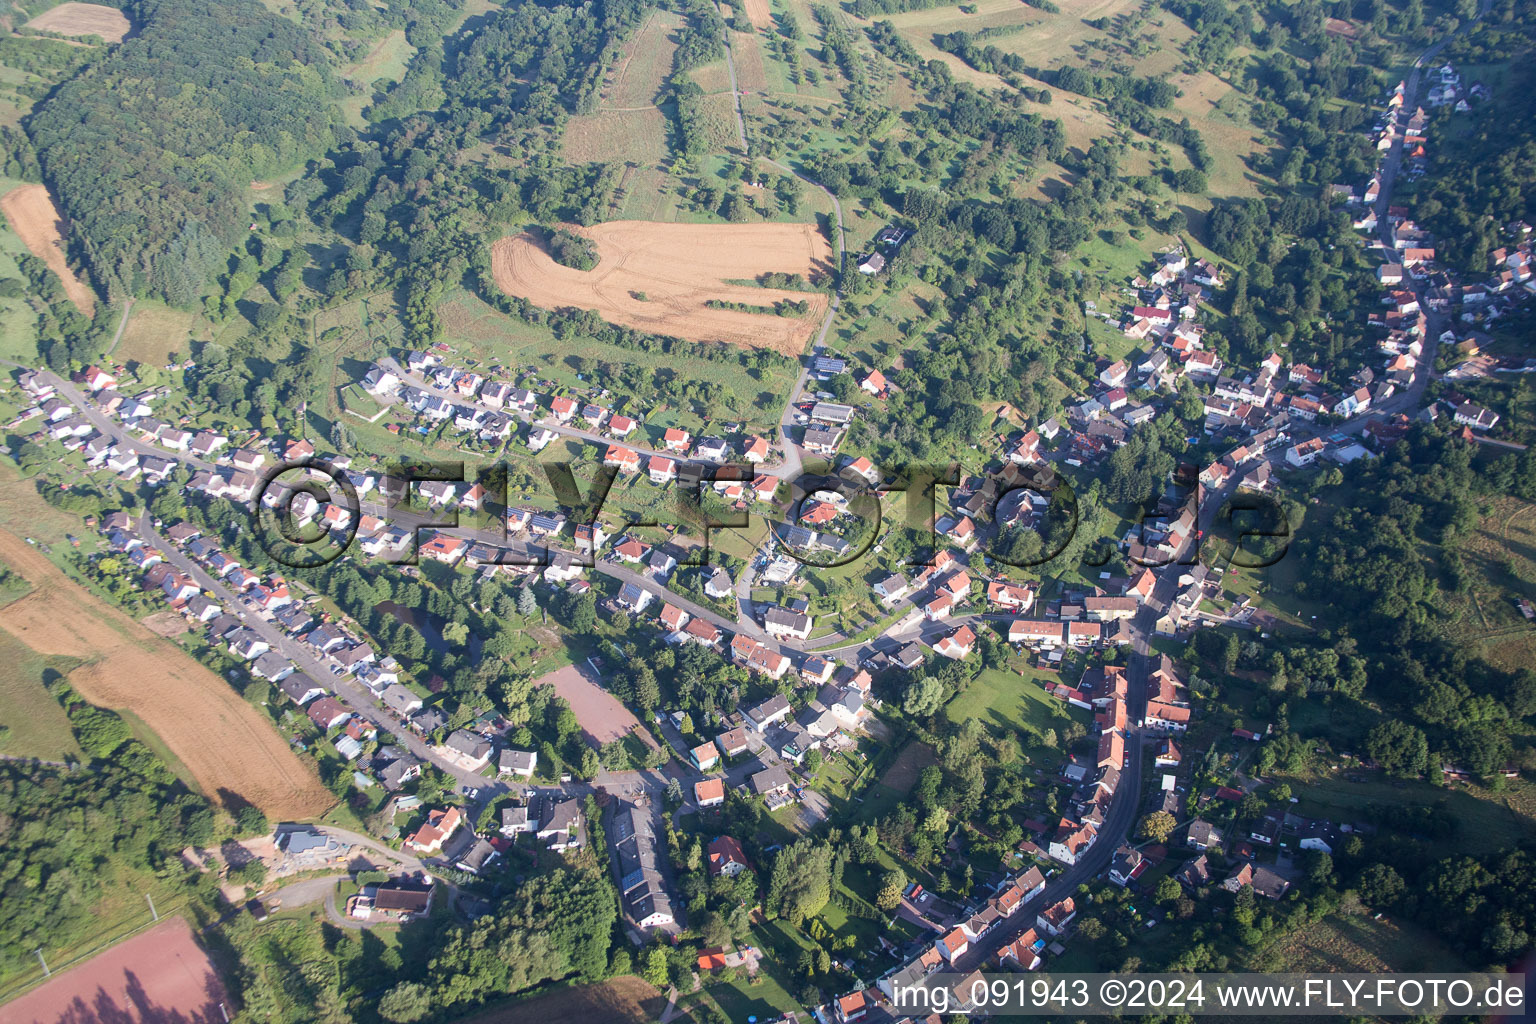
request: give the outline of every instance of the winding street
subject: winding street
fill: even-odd
[[[140,527],[142,538],[162,552],[166,560],[217,597],[280,654],[317,681],[331,687],[361,716],[391,734],[417,757],[440,768],[467,790],[478,790],[477,804],[511,791],[507,783],[468,772],[439,756],[356,681],[338,673],[260,614],[251,611],[227,588],[160,535],[145,518]],[[1078,861],[1057,874],[1017,917],[1019,923],[999,927],[978,939],[953,965],[959,972],[977,969],[1033,923],[1035,909],[1072,895],[1078,886],[1101,873],[1131,830],[1142,795],[1146,740],[1158,735],[1134,725],[1128,728],[1127,761],[1099,837]],[[811,649],[825,654],[852,651],[861,662],[877,650],[892,650],[913,639],[931,640],[959,624],[1010,619],[1008,615],[972,614],[934,623],[923,622],[865,643],[836,647],[780,644],[769,640],[750,618],[733,620],[670,591],[657,580],[599,558],[592,567],[599,573],[661,593],[668,601],[726,631],[745,632],[798,659]],[[1135,636],[1129,661],[1130,722],[1142,720],[1153,654],[1149,639],[1158,614],[1171,602],[1182,567],[1177,563],[1156,569],[1156,588],[1132,621]],[[105,415],[69,381],[43,369],[42,376],[96,428],[130,451],[176,461],[192,469],[215,471],[215,465],[184,452],[173,452],[136,440],[118,423]],[[1409,387],[1369,411],[1325,432],[1357,435],[1372,417],[1418,410],[1430,378],[1445,314],[1431,311],[1422,356]],[[565,787],[576,794],[604,790],[647,800],[656,808],[669,780],[691,775],[670,763],[661,771],[604,772],[591,782]],[[783,463],[761,470],[789,480],[800,474],[800,453],[791,438],[794,407],[809,380],[809,359],[792,388],[780,422]],[[1403,156],[1400,137],[1382,164],[1378,216],[1384,224]],[[298,882],[279,891],[287,898],[313,900],[316,887],[326,887],[327,916],[349,928],[334,905],[334,878]],[[836,246],[840,264],[846,259],[843,216],[837,197],[819,183],[776,161],[766,161],[826,194],[834,207]],[[1422,66],[1442,51],[1453,35],[1427,48],[1415,61],[1405,84],[1404,110],[1415,109]],[[1201,497],[1197,520],[1202,530],[1210,528],[1237,481]],[[363,510],[406,526],[426,524],[427,516],[365,502]],[[465,401],[405,372],[394,359],[387,357],[379,362],[415,386],[460,405]],[[458,531],[470,539],[528,554],[532,550],[495,531]],[[738,136],[745,150],[747,140],[728,33],[725,39]],[[841,297],[834,293],[810,357],[820,354]],[[555,432],[606,445],[612,440],[589,430],[546,423]],[[740,788],[761,763],[754,759],[727,772],[727,785]],[[370,837],[329,829],[394,858],[420,862],[382,846]],[[751,610],[744,584],[739,584],[742,609]],[[1487,15],[1492,0],[1481,0],[1477,18]],[[1293,437],[1318,436],[1326,431],[1301,429]],[[1415,281],[1414,288],[1424,304],[1424,285]],[[671,455],[640,447],[644,454]],[[1476,17],[1457,30],[1465,33]]]

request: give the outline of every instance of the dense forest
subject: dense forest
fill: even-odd
[[[113,298],[153,294],[179,306],[196,303],[244,228],[245,195],[251,181],[292,167],[329,149],[336,137],[328,56],[302,27],[267,11],[257,0],[141,0],[127,11],[140,30],[112,52],[59,86],[25,123],[47,180],[75,230],[73,240],[99,289]]]

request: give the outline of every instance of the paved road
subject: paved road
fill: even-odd
[[[349,676],[333,674],[332,666],[258,612],[247,608],[222,580],[216,579],[201,566],[156,531],[147,516],[140,519],[140,536],[149,544],[161,551],[166,561],[191,578],[205,591],[215,594],[226,610],[240,617],[245,626],[255,631],[274,650],[319,684],[331,688],[354,711],[380,729],[389,732],[418,758],[441,769],[463,786],[486,787],[491,781],[475,773],[466,771],[442,757],[403,723],[401,719],[379,702],[367,688]]]

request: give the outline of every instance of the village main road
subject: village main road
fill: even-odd
[[[258,612],[247,608],[222,580],[218,580],[155,530],[147,517],[140,517],[140,537],[160,551],[168,563],[193,579],[202,590],[215,594],[226,610],[238,616],[244,625],[257,633],[269,646],[319,685],[333,690],[354,711],[383,731],[389,732],[416,757],[441,769],[462,785],[477,788],[495,786],[494,781],[463,769],[444,758],[406,727],[401,719],[382,706],[368,689],[348,676],[340,674]]]

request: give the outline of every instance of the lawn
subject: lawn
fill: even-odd
[[[1074,719],[1086,725],[1089,717],[1086,711],[1072,708],[1047,694],[1041,685],[1056,678],[1053,674],[1024,668],[1018,671],[999,669],[984,669],[969,686],[946,705],[943,713],[952,723],[959,724],[972,718],[982,720],[995,735],[1006,735],[1011,732],[1019,741],[1022,755],[1032,761],[1051,757],[1053,750],[1059,757],[1060,747],[1049,744],[1042,738],[1049,732],[1059,734]]]
[[[0,356],[29,364],[36,360],[36,317],[26,296],[22,295],[12,298],[0,298]],[[15,257],[29,253],[25,245],[4,219],[0,216],[0,279],[23,279]],[[0,194],[6,193],[25,183],[18,180],[0,177]]]
[[[1536,579],[1536,504],[1508,496],[1493,500],[1490,511],[1461,548],[1471,581],[1465,593],[1443,592],[1439,599],[1447,614],[1440,628],[1450,641],[1471,650],[1481,649],[1483,656],[1502,669],[1513,670],[1531,665],[1536,657],[1536,633],[1518,610],[1517,601],[1521,597],[1536,599],[1536,587],[1527,581]]]
[[[154,300],[138,299],[134,303],[122,335],[111,354],[115,361],[127,363],[141,363],[158,368],[168,363],[173,353],[185,358],[191,354],[190,339],[204,325],[201,316],[190,311],[174,309]]]
[[[777,1019],[786,1012],[800,1009],[798,1001],[791,995],[786,986],[766,970],[761,970],[755,978],[750,979],[743,974],[732,980],[712,984],[706,979],[702,995],[712,999],[732,1022],[743,1022],[753,1018],[761,1021]]]

